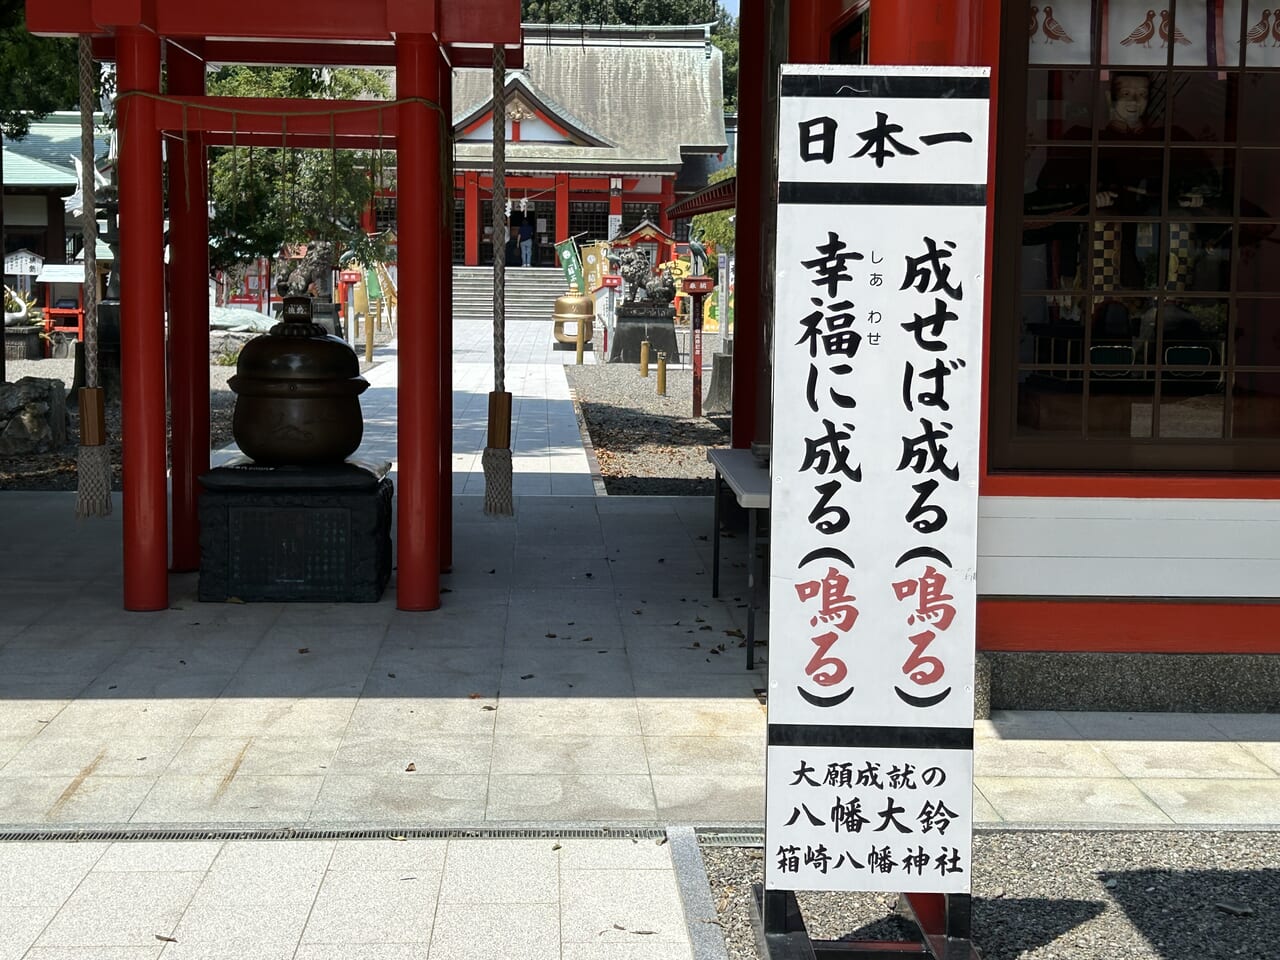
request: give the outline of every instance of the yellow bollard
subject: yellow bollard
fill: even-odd
[[[585,333],[586,322],[584,317],[580,316],[577,320],[576,325],[576,365],[582,365],[584,361]]]
[[[666,374],[667,354],[663,351],[658,351],[656,393],[661,396],[665,396],[667,392],[666,387]]]
[[[642,340],[640,346],[640,366],[639,371],[641,377],[648,378],[649,360],[649,354],[650,346],[648,340]]]
[[[366,316],[365,321],[365,358],[366,362],[371,364],[373,362],[374,348],[374,324],[370,316]],[[371,309],[375,309],[371,304]]]

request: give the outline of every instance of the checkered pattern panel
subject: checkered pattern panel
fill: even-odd
[[[1092,281],[1095,292],[1108,292],[1116,290],[1119,286],[1121,238],[1121,225],[1116,222],[1107,222],[1099,221],[1094,224],[1092,267]]]
[[[1167,278],[1167,289],[1180,291],[1185,290],[1189,274],[1192,249],[1192,229],[1189,223],[1172,223],[1168,224],[1169,238],[1169,248]]]

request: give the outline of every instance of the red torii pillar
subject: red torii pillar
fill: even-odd
[[[444,228],[453,224],[455,208],[453,158],[450,150],[446,160],[447,168],[441,182],[448,184],[448,190],[441,197],[441,232],[444,240],[440,245],[440,336],[439,357],[440,379],[440,513],[439,526],[440,548],[440,569],[448,572],[452,567],[452,439],[453,403],[452,352],[453,348],[452,309],[453,235]],[[438,56],[439,78],[439,100],[441,108],[441,136],[445,143],[452,145],[452,67],[444,56]]]
[[[201,491],[198,479],[210,467],[209,380],[209,334],[207,165],[204,133],[184,130],[184,140],[172,140],[168,151],[170,239],[169,353],[171,429],[173,556],[173,571],[196,571],[200,569],[198,501]],[[183,41],[183,45],[167,44],[168,89],[173,95],[204,95],[205,91],[205,63],[199,55],[201,40]]]
[[[116,34],[118,70],[117,110],[120,136],[119,191],[121,210],[128,212],[128,227],[121,236],[121,332],[123,459],[124,491],[122,496],[124,607],[141,612],[168,607],[168,535],[165,424],[165,364],[162,171],[160,137],[155,125],[155,96],[159,93],[160,41],[157,35],[142,27],[121,27]]]
[[[398,222],[398,414],[397,607],[402,610],[432,610],[440,606],[441,437],[439,407],[441,396],[440,357],[433,355],[441,345],[440,257],[441,229],[441,116],[430,104],[440,104],[441,55],[435,39],[425,34],[400,34],[396,40],[396,85],[398,97],[414,99],[400,105],[397,142],[399,179]]]

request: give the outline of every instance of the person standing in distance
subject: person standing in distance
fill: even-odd
[[[526,215],[519,228],[519,243],[523,267],[528,267],[532,265],[534,227],[531,219]]]

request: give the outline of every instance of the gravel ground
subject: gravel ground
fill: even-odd
[[[1280,832],[1149,831],[1145,832],[981,831],[975,834],[973,893],[974,940],[985,960],[1211,960],[1215,958],[1280,958]],[[702,845],[702,854],[730,960],[757,960],[749,910],[751,885],[762,881],[763,851],[758,847]],[[883,894],[800,893],[798,897],[807,928],[813,939],[917,939],[914,925],[895,914],[896,897]]]
[[[649,378],[641,377],[635,364],[566,365],[567,380],[576,397],[609,495],[712,495],[714,472],[706,458],[706,448],[728,445],[728,417],[692,417],[692,370],[685,369],[667,370],[667,395],[656,394],[656,371],[651,368]],[[709,376],[704,374],[703,388],[707,390]]]

